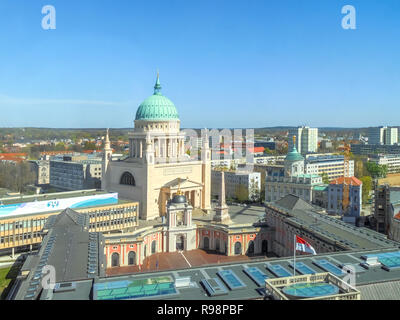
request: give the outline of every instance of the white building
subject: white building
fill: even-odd
[[[226,198],[237,198],[237,190],[242,184],[248,192],[249,200],[258,201],[260,197],[261,183],[261,172],[253,172],[231,171],[224,171],[225,187]],[[219,196],[220,191],[221,187],[221,170],[212,170],[211,175],[211,192],[212,196]]]
[[[386,165],[388,169],[388,173],[399,173],[400,171],[400,155],[398,154],[380,154],[378,155],[370,158],[369,160],[379,165]]]
[[[304,174],[304,159],[297,151],[293,143],[292,151],[287,154],[284,163],[284,177],[280,174],[274,174],[277,172],[272,172],[272,175],[267,175],[265,179],[265,200],[268,202],[276,201],[284,197],[289,194],[295,195],[308,202],[313,202],[313,187],[322,184],[322,179],[320,176],[312,174]]]
[[[297,142],[296,147],[299,153],[304,154],[315,152],[317,152],[318,146],[318,128],[312,128],[303,126],[301,127],[293,128],[289,130],[288,141],[288,148],[290,151],[293,147],[293,136],[296,136],[296,140]]]
[[[398,129],[394,127],[385,127],[381,126],[379,127],[375,127],[369,128],[368,141],[369,144],[392,145],[398,143]]]
[[[327,174],[329,180],[331,180],[344,176],[344,156],[340,155],[323,155],[319,156],[309,156],[305,161],[305,174],[313,174],[318,175]],[[349,160],[349,171],[348,176],[354,176],[354,160]]]

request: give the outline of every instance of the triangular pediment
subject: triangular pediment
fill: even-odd
[[[187,179],[181,179],[177,178],[173,180],[172,180],[164,185],[163,187],[166,188],[173,190],[180,188],[181,189],[189,189],[198,188],[203,186],[202,183],[200,183]]]

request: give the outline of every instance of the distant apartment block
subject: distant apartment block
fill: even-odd
[[[351,144],[351,152],[356,155],[365,155],[384,154],[400,154],[400,145],[389,145],[369,144]]]
[[[254,146],[257,147],[261,147],[268,148],[270,150],[275,150],[276,148],[276,142],[274,141],[257,140],[254,142]]]
[[[378,154],[380,155],[375,155],[370,158],[369,160],[376,163],[377,164],[382,165],[386,165],[388,169],[388,173],[399,173],[400,171],[400,154],[386,154],[388,155],[382,154]]]
[[[305,173],[310,174],[320,175],[327,174],[329,180],[331,180],[344,176],[344,156],[340,155],[319,155],[317,156],[310,156],[306,158],[305,163]],[[354,161],[350,159],[349,164],[349,176],[354,176]]]
[[[66,190],[77,190],[95,188],[101,188],[102,166],[102,160],[78,160],[72,161],[71,157],[64,157],[64,160],[50,160],[50,185],[54,187]]]
[[[224,171],[225,181],[225,190],[227,198],[236,198],[238,189],[242,184],[248,192],[249,200],[254,199],[258,200],[260,196],[261,184],[261,172],[240,172],[240,173],[233,171]],[[221,189],[221,170],[211,170],[211,196],[218,196]]]
[[[379,126],[381,127],[377,127],[369,128],[368,140],[369,144],[374,145],[374,144],[383,145],[390,145],[397,144],[398,142],[398,128],[392,127],[387,127]]]
[[[332,141],[326,140],[322,140],[320,144],[321,149],[329,149],[333,148],[333,144]]]
[[[302,154],[317,152],[318,146],[318,128],[314,128],[306,127],[302,126],[302,127],[293,128],[289,130],[288,141],[288,150],[291,150],[293,147],[293,136],[296,136],[296,147],[298,152]]]

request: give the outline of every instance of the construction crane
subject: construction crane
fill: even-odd
[[[350,189],[351,179],[346,179],[349,178],[349,172],[350,172],[349,168],[350,152],[351,148],[349,144],[344,143],[343,152],[344,150],[344,174],[343,185],[342,206],[342,215],[346,215],[348,208],[350,200]]]

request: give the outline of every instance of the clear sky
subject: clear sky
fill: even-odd
[[[157,69],[159,69],[163,94],[170,98],[177,107],[183,127],[252,127],[294,125],[357,127],[379,125],[400,125],[400,0],[278,0],[196,0],[0,0],[0,127],[24,126],[45,127],[132,127],[138,105],[152,93]],[[344,30],[341,25],[342,16],[341,7],[348,4],[356,8],[356,30]],[[56,10],[56,30],[42,30],[42,6],[52,4]]]

